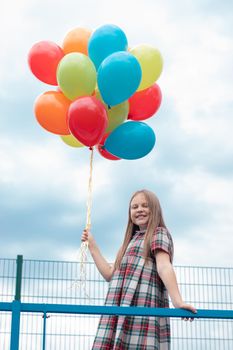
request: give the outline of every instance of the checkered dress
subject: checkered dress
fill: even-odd
[[[155,231],[151,244],[151,257],[148,264],[144,264],[143,251],[144,235],[146,231],[137,231],[129,244],[121,263],[120,268],[115,271],[109,285],[109,289],[106,298],[105,305],[112,306],[127,306],[150,307],[169,307],[167,292],[163,283],[159,276],[156,268],[155,255],[155,250],[162,250],[168,253],[172,262],[173,256],[173,244],[171,236],[165,228],[158,227]],[[170,327],[169,318],[133,316],[104,316],[101,317],[92,349],[111,350],[168,350],[170,347]]]

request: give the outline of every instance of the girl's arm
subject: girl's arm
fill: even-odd
[[[83,242],[88,241],[88,246],[91,254],[98,270],[105,280],[109,282],[110,281],[114,271],[114,267],[106,261],[104,257],[102,255],[92,235],[88,230],[84,230],[81,239]]]
[[[195,308],[191,305],[184,303],[178,287],[176,276],[172,265],[170,261],[169,255],[165,252],[161,250],[160,250],[156,252],[156,259],[157,269],[158,273],[166,288],[170,296],[172,303],[175,308],[182,308],[192,312],[195,313],[197,312]]]

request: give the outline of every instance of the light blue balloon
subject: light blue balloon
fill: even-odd
[[[120,51],[126,51],[128,46],[127,38],[124,32],[118,26],[109,24],[100,27],[95,30],[90,37],[88,43],[88,54],[95,66],[97,70],[103,60],[108,56],[115,52]]]
[[[107,105],[112,106],[116,105],[126,100],[133,95],[136,91],[140,83],[142,75],[141,67],[137,59],[130,53],[121,51],[122,52],[117,52],[109,56],[103,61],[98,70],[97,75],[98,88],[104,101]]]
[[[125,159],[132,160],[141,158],[147,155],[153,148],[155,144],[156,140],[155,134],[152,128],[143,122],[129,121],[122,124],[115,129],[113,131],[108,137],[105,142],[104,147],[108,152],[120,158]]]

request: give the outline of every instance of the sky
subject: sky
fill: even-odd
[[[161,52],[164,62],[163,72],[157,82],[162,92],[162,103],[158,112],[145,122],[155,131],[157,141],[154,149],[146,157],[136,160],[109,161],[94,151],[92,223],[91,230],[103,254],[108,260],[113,261],[123,239],[127,220],[129,199],[136,190],[146,188],[156,193],[162,205],[165,221],[173,237],[175,248],[175,265],[232,266],[233,226],[233,140],[232,136],[233,124],[232,114],[233,100],[233,24],[233,5],[230,0],[218,1],[201,0],[125,1],[97,1],[9,0],[2,5],[0,23],[2,34],[0,38],[1,53],[0,58],[0,176],[0,256],[7,258],[14,258],[21,253],[25,259],[75,260],[80,246],[80,237],[86,222],[86,206],[90,153],[88,148],[77,149],[67,146],[58,136],[46,131],[37,123],[33,111],[34,102],[37,96],[54,88],[41,82],[32,75],[27,63],[28,52],[35,43],[46,39],[61,45],[66,33],[76,27],[94,29],[105,24],[116,24],[125,32],[130,47],[145,43],[154,46]]]

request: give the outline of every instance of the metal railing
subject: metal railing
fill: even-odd
[[[79,270],[79,264],[75,262],[24,260],[19,255],[17,259],[0,259],[0,350],[35,350],[39,349],[48,350],[72,349],[79,350],[90,349],[98,322],[98,315],[103,314],[126,315],[143,315],[161,317],[171,317],[172,335],[172,349],[219,350],[233,350],[233,313],[232,309],[233,275],[233,268],[199,267],[175,267],[182,294],[187,302],[192,303],[198,308],[198,312],[195,316],[195,322],[187,323],[181,321],[181,317],[189,317],[194,315],[187,311],[179,309],[158,309],[138,307],[108,307],[102,306],[107,289],[107,284],[100,276],[95,268],[94,264],[88,263],[87,268],[87,291],[78,288],[76,281]],[[84,294],[88,292],[88,297]]]
[[[21,312],[43,313],[44,325],[43,323],[42,345],[42,349],[46,350],[46,324],[47,314],[56,313],[66,314],[111,315],[137,316],[170,317],[180,317],[185,318],[194,316],[193,313],[180,309],[151,308],[145,307],[122,307],[86,305],[70,305],[48,304],[36,304],[22,303],[16,300],[11,303],[4,303],[0,302],[0,311],[9,311],[12,313],[10,350],[19,350],[20,324],[20,316]],[[195,315],[196,319],[202,318],[227,319],[233,319],[233,311],[227,310],[199,310]]]

